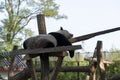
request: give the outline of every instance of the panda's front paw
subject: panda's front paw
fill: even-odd
[[[70,51],[69,51],[71,59],[73,56],[74,58],[74,50]]]

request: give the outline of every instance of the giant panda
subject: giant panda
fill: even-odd
[[[24,49],[28,49],[43,48],[47,48],[61,46],[65,46],[72,45],[70,41],[68,39],[72,38],[73,36],[74,35],[70,33],[66,30],[64,30],[61,26],[60,30],[59,30],[55,32],[51,32],[47,34],[41,34],[37,36],[29,38],[28,39],[24,41],[23,45]],[[74,55],[74,50],[70,50],[69,52],[70,54],[71,59]]]

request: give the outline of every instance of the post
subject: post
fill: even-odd
[[[59,70],[62,64],[63,58],[65,57],[62,56],[60,57],[58,57],[55,67],[53,70],[52,74],[51,72],[50,80],[56,80]]]
[[[28,59],[26,63],[31,73],[31,76],[32,80],[37,80],[37,77],[34,64],[33,63],[32,59],[29,60]]]
[[[77,61],[77,65],[79,68],[80,64],[79,61],[80,63],[80,53],[78,51],[78,55],[77,59],[78,57]],[[78,80],[80,80],[80,74],[81,73],[77,72],[77,76]]]
[[[41,80],[49,80],[49,56],[46,54],[42,54],[40,55],[41,67]],[[46,34],[47,33],[46,30],[45,19],[44,15],[40,15],[42,14],[38,15],[37,14],[37,18],[38,26],[39,34]]]
[[[46,34],[48,32],[46,30],[45,19],[44,15],[40,14],[36,16],[38,17],[37,18],[38,30],[39,34]]]
[[[97,44],[97,48],[96,46],[97,52],[97,59],[98,67],[100,74],[100,80],[107,80],[106,77],[105,67],[103,62],[102,55],[102,41],[98,41]]]

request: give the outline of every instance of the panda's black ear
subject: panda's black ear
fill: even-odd
[[[60,30],[63,30],[63,27],[60,27]]]

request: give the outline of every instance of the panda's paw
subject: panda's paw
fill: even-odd
[[[69,51],[71,59],[72,58],[74,57],[74,51],[72,50],[73,51]]]

